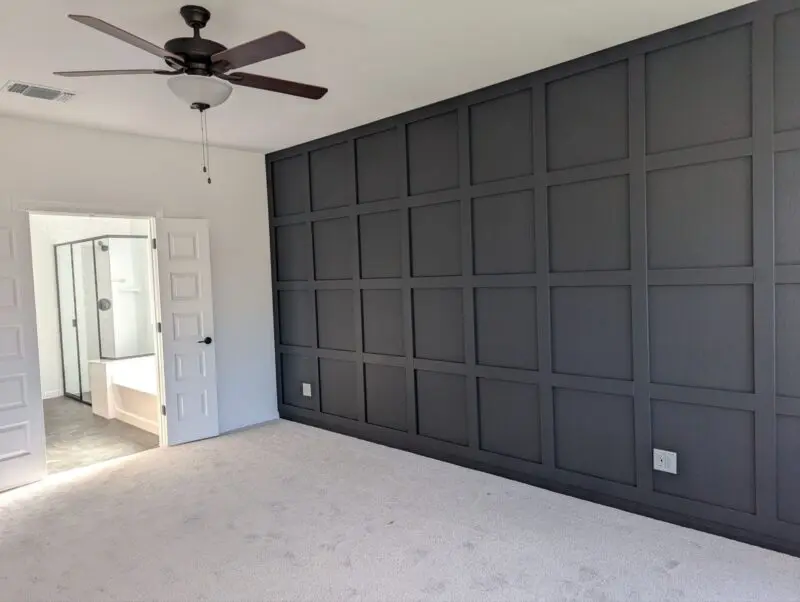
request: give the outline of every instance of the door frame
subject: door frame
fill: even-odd
[[[150,252],[151,259],[148,265],[153,289],[150,301],[152,305],[154,319],[155,353],[158,372],[158,401],[159,447],[167,447],[166,431],[167,427],[165,414],[163,410],[165,401],[164,358],[162,337],[158,325],[162,324],[160,290],[158,284],[158,253]],[[71,207],[62,209],[58,208],[39,208],[37,203],[26,203],[25,206],[14,206],[10,210],[23,212],[29,215],[112,218],[147,220],[149,231],[147,238],[151,240],[155,239],[156,225],[156,219],[163,217],[162,212],[110,211],[98,211],[94,208]],[[40,355],[37,336],[35,360],[37,364],[41,369]],[[33,278],[34,267],[32,261],[28,271]],[[30,226],[26,234],[32,245]],[[38,403],[43,407],[45,399],[41,398]],[[42,444],[46,446],[46,434]],[[34,304],[36,295],[34,289]],[[62,373],[63,371],[63,356],[62,358]]]

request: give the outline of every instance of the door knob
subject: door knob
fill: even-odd
[[[207,336],[203,339],[199,340],[198,343],[204,344],[208,345],[212,343],[212,338]]]

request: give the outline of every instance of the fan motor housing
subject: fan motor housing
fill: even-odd
[[[226,46],[214,41],[197,37],[183,37],[170,40],[165,44],[165,49],[170,52],[184,58],[187,66],[187,72],[201,74],[210,74],[211,70],[211,56],[219,52],[226,50]]]

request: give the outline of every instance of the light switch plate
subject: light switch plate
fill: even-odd
[[[312,393],[311,384],[309,383],[302,383],[302,393],[304,397],[312,397]]]
[[[653,470],[674,474],[677,474],[677,453],[665,450],[655,449],[653,451]]]

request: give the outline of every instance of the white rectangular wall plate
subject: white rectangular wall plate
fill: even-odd
[[[302,383],[302,393],[304,397],[312,397],[312,393],[311,384],[309,383]]]
[[[674,474],[677,474],[677,453],[665,450],[655,449],[653,451],[653,470]]]

